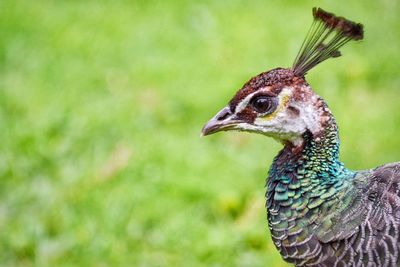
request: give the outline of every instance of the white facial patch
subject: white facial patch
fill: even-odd
[[[284,87],[278,97],[279,103],[277,109],[270,114],[265,116],[256,118],[254,124],[258,130],[264,132],[265,134],[273,137],[279,139],[289,140],[295,144],[301,142],[302,134],[308,129],[313,133],[317,133],[322,129],[321,122],[322,110],[318,107],[317,102],[321,100],[313,92],[311,96],[308,92],[301,96],[299,101],[295,101],[292,96],[294,88],[288,87]],[[289,106],[298,110],[299,114],[295,114],[287,107]],[[304,92],[311,90],[309,87]]]
[[[247,106],[254,95],[260,91],[256,91],[257,92],[252,93],[245,97],[242,101],[238,103],[236,107],[234,112],[235,114],[240,113],[243,109],[247,108],[245,107]],[[264,90],[266,89],[262,89],[261,91]]]

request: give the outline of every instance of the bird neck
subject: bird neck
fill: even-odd
[[[334,181],[339,179],[341,173],[346,172],[344,165],[339,159],[339,146],[340,144],[337,125],[332,115],[322,129],[318,134],[312,134],[309,130],[303,134],[302,143],[296,146],[291,143],[287,143],[274,160],[270,170],[270,182],[295,183],[300,183],[302,187],[307,188],[309,185],[324,181]]]
[[[288,143],[277,156],[274,161],[269,172],[269,178],[267,184],[267,202],[268,220],[272,238],[278,249],[291,240],[286,240],[291,236],[303,235],[299,240],[305,240],[304,236],[309,234],[309,230],[315,225],[321,224],[324,217],[329,215],[320,211],[327,210],[320,207],[328,202],[331,207],[339,202],[337,198],[337,193],[347,189],[350,185],[355,173],[345,168],[343,164],[339,159],[339,142],[338,131],[335,123],[333,117],[332,118],[318,135],[314,135],[310,132],[304,133],[302,144],[298,146]],[[305,229],[302,233],[301,229]]]

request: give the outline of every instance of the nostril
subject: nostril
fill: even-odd
[[[225,120],[229,115],[229,113],[223,113],[225,114],[221,114],[221,115],[217,117],[217,120]]]
[[[229,110],[229,108],[228,110],[227,108],[222,110],[217,114],[216,119],[220,121],[223,120],[224,120],[230,116],[231,114]]]

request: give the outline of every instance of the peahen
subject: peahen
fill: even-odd
[[[319,8],[313,8],[314,20],[292,68],[277,68],[260,74],[250,79],[236,94],[225,107],[212,118],[202,129],[202,135],[209,135],[217,132],[234,130],[259,133],[274,138],[285,146],[275,158],[269,172],[266,191],[268,222],[273,242],[285,261],[301,266],[400,266],[400,234],[400,163],[392,163],[369,170],[355,171],[347,169],[339,159],[339,142],[338,129],[334,118],[325,101],[312,90],[304,77],[309,70],[326,59],[340,56],[339,48],[351,40],[361,40],[363,36],[363,25],[338,17]]]

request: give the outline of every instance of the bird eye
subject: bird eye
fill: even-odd
[[[272,97],[262,96],[258,96],[254,98],[253,98],[251,102],[252,107],[253,107],[256,112],[265,114],[266,113],[270,113],[276,109],[277,103],[276,98]]]

